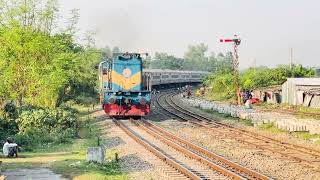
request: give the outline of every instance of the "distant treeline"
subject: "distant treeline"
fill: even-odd
[[[157,69],[185,70],[196,70],[200,71],[219,72],[223,72],[228,71],[232,69],[232,54],[231,52],[224,54],[220,53],[216,55],[213,51],[209,56],[208,54],[208,47],[202,43],[198,45],[190,45],[185,53],[184,58],[179,58],[169,54],[156,52],[153,57],[149,57],[145,60],[144,65],[146,68]]]

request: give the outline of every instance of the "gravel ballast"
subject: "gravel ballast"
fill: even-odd
[[[175,120],[166,120],[168,121],[159,122],[159,124],[174,133],[198,145],[202,146],[227,158],[249,168],[257,171],[277,179],[317,179],[320,177],[320,173],[294,162],[279,158],[279,156],[275,156],[274,154],[259,150],[251,148],[233,140],[221,138],[215,136],[211,134],[208,130],[204,128],[197,127],[179,126],[180,122]]]
[[[108,160],[114,160],[115,154],[116,152],[119,158],[119,162],[123,171],[128,174],[130,179],[142,179],[140,180],[149,179],[172,179],[169,173],[173,171],[173,169],[158,158],[139,144],[129,136],[109,119],[105,116],[104,120],[96,123],[100,128],[103,132],[103,144],[106,148],[106,155],[111,154],[112,159]]]
[[[251,147],[233,139],[226,137],[220,137],[216,134],[205,128],[197,127],[192,124],[186,123],[182,123],[179,121],[168,118],[165,121],[157,122],[158,124],[189,141],[208,149],[242,165],[276,179],[319,179],[320,175],[319,169],[317,170],[299,163],[287,159],[276,154]],[[205,112],[195,107],[192,107],[184,101],[179,100],[179,96],[175,96],[175,101],[182,105],[187,109],[198,112],[209,117],[214,117],[220,121],[263,135],[283,141],[301,145],[308,147],[317,149],[317,146],[310,144],[310,142],[296,138],[286,133],[275,134],[267,131],[262,131],[258,128],[246,126],[237,119],[233,118],[228,118]],[[149,119],[153,119],[152,115]]]

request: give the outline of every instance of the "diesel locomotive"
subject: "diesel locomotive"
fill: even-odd
[[[129,116],[131,117],[138,116],[138,117],[147,115],[150,111],[150,102],[151,94],[150,90],[144,89],[142,82],[142,54],[132,53],[117,53],[119,54],[114,54],[112,60],[108,61],[104,61],[99,64],[99,78],[101,87],[100,88],[100,100],[105,113],[112,117],[122,117]]]
[[[132,117],[136,116],[139,117],[147,115],[150,111],[151,91],[152,88],[158,86],[165,86],[177,84],[181,85],[197,83],[201,82],[208,74],[208,72],[198,71],[180,71],[174,70],[152,69],[142,70],[142,54],[132,53],[117,53],[119,54],[114,54],[112,60],[104,61],[99,64],[100,97],[101,104],[107,115],[114,117],[123,117],[127,116]]]

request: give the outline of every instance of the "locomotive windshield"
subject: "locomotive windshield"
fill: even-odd
[[[124,61],[124,60],[137,59],[141,59],[141,55],[136,53],[129,53],[131,54],[127,53],[123,53],[125,54],[114,54],[114,56],[118,56],[118,59]]]

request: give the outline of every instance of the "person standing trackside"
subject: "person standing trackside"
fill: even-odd
[[[18,157],[18,146],[15,142],[14,144],[12,140],[10,137],[8,137],[3,147],[3,153],[5,157]]]

